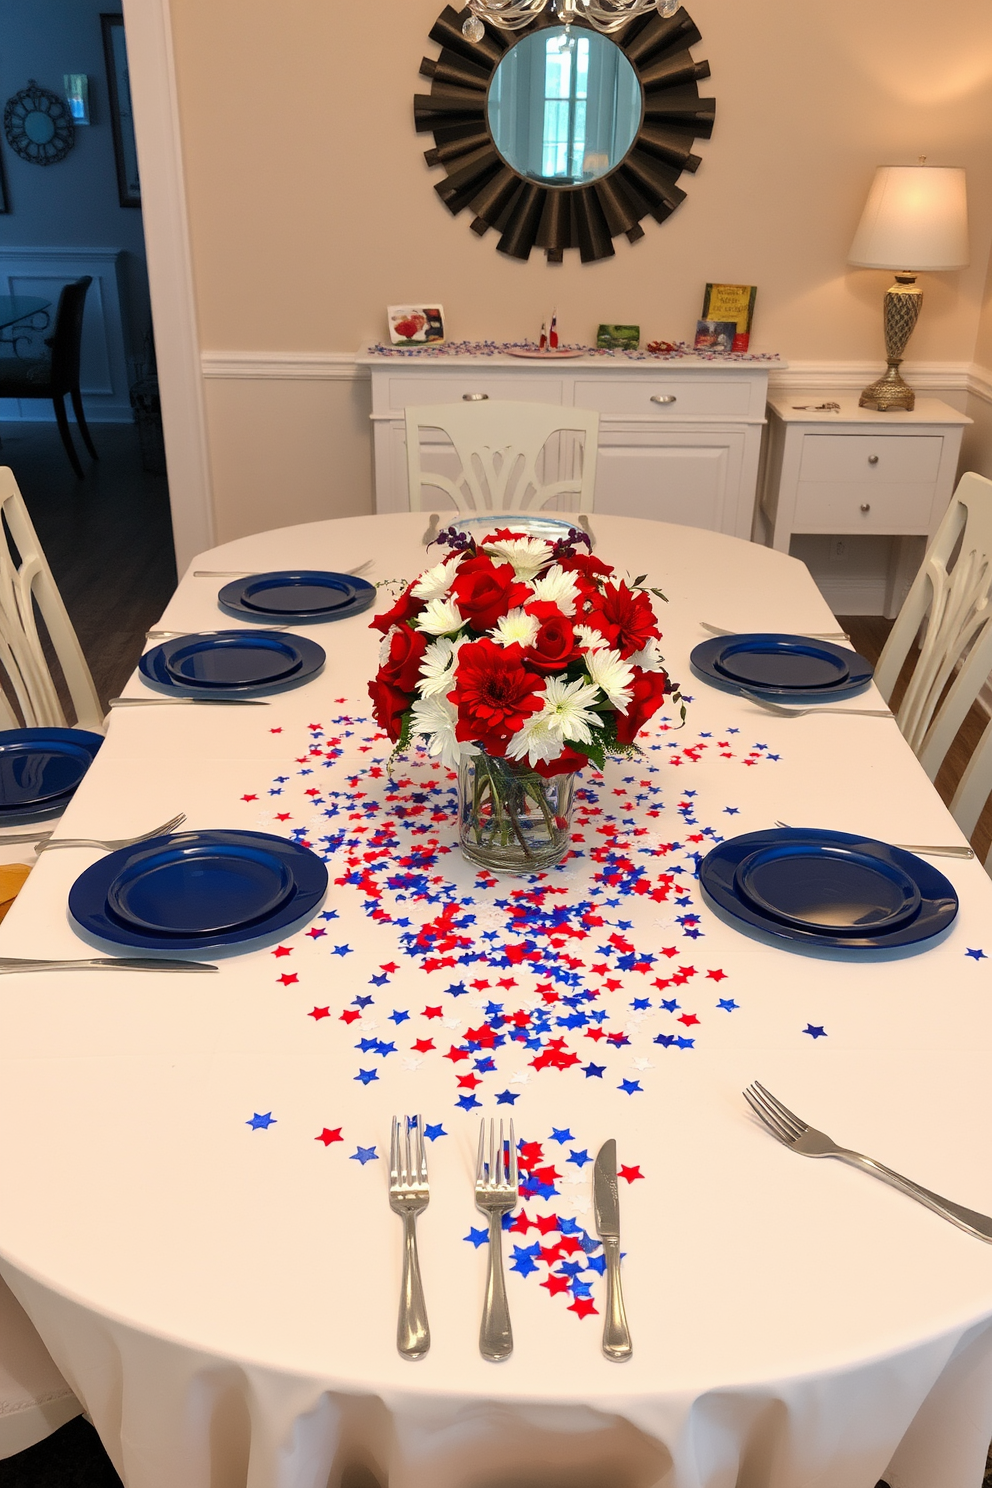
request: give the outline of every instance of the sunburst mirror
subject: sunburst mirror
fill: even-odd
[[[609,36],[577,21],[566,27],[544,12],[525,30],[507,34],[489,25],[475,44],[462,35],[462,21],[470,12],[446,7],[429,34],[442,50],[436,59],[424,58],[420,72],[433,81],[429,95],[414,95],[416,129],[434,134],[434,147],[424,153],[428,164],[446,170],[434,189],[453,215],[468,207],[473,211],[472,230],[481,236],[492,227],[500,233],[497,250],[525,261],[535,245],[545,250],[549,262],[561,263],[566,249],[577,248],[584,263],[614,255],[613,238],[623,233],[633,243],[645,235],[640,220],[648,215],[662,223],[686,198],[677,180],[684,171],[695,172],[702,160],[691,150],[696,138],[711,136],[716,101],[699,97],[697,81],[710,75],[707,61],[695,61],[689,50],[702,36],[684,8],[668,19],[651,12]]]

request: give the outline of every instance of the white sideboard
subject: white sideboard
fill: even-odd
[[[502,355],[388,356],[365,350],[357,359],[371,374],[376,511],[408,510],[404,408],[485,398],[546,402],[598,410],[601,419],[595,503],[597,511],[669,521],[750,538],[769,373],[786,365],[778,361],[715,361],[688,357],[667,361],[643,361],[595,356],[539,362]],[[570,472],[563,465],[571,456],[564,439],[557,452],[546,451],[545,479],[552,480]]]

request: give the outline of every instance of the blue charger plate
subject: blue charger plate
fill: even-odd
[[[750,929],[781,943],[848,950],[888,950],[926,942],[949,927],[958,913],[958,898],[952,885],[935,867],[909,852],[864,836],[824,830],[791,828],[753,832],[727,840],[710,851],[700,864],[699,879],[706,896],[746,934]]]
[[[358,577],[325,571],[296,570],[268,572],[238,579],[222,587],[218,594],[219,607],[227,613],[263,623],[286,620],[296,623],[319,623],[346,618],[361,613],[374,603],[376,596],[375,586]]]
[[[78,786],[103,742],[103,736],[92,732],[63,727],[18,729],[0,732],[0,826],[23,824],[46,819],[62,813]]]
[[[69,918],[84,936],[102,945],[166,952],[232,947],[246,949],[301,926],[317,911],[327,890],[328,876],[324,862],[311,850],[271,834],[232,830],[181,832],[109,854],[83,872],[69,891]]]
[[[146,652],[139,661],[139,672],[154,689],[176,696],[196,697],[221,690],[225,696],[263,696],[301,685],[319,673],[327,657],[322,647],[311,640],[274,631],[248,631],[243,628],[210,635],[189,635],[167,641]]]
[[[693,674],[715,688],[738,694],[745,690],[770,700],[787,700],[798,704],[828,702],[857,695],[871,683],[874,668],[868,660],[845,646],[783,633],[750,633],[709,639],[696,646],[689,657]]]

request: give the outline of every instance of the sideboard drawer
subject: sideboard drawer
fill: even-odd
[[[934,480],[896,483],[892,481],[881,483],[863,478],[856,482],[800,481],[797,488],[792,532],[851,534],[903,534],[924,533],[928,531],[934,497]]]
[[[599,379],[576,377],[574,397],[575,406],[594,409],[602,413],[647,415],[677,421],[680,417],[705,415],[710,418],[738,418],[749,415],[752,398],[751,382],[723,377],[709,381],[694,378],[620,379],[615,377]]]
[[[439,376],[395,375],[388,379],[388,402],[393,410],[404,410],[408,406],[422,406],[470,401],[473,394],[484,394],[487,399],[562,404],[563,388],[560,380],[527,373],[508,375],[487,373],[483,370],[477,374],[469,372],[456,376]]]
[[[836,481],[878,484],[893,482],[932,482],[936,480],[943,448],[943,435],[862,435],[808,434],[804,437],[799,474],[800,482]]]

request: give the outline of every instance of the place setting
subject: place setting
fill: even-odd
[[[62,815],[104,742],[102,734],[66,727],[16,729],[0,732],[0,829],[43,821]]]
[[[711,687],[738,695],[778,716],[796,716],[819,709],[892,718],[890,710],[828,709],[826,705],[847,701],[865,692],[874,677],[872,664],[843,641],[840,631],[834,637],[776,632],[720,633],[696,645],[689,656],[692,674]]]
[[[193,577],[212,578],[229,577],[229,581],[220,588],[217,597],[219,608],[230,616],[265,626],[273,623],[316,624],[345,619],[362,613],[374,603],[377,591],[375,585],[358,574],[299,568],[264,572],[227,574],[221,571],[196,570]]]
[[[243,628],[182,635],[163,640],[141,655],[138,672],[149,687],[171,700],[253,701],[304,685],[322,671],[327,657],[323,647],[307,637],[288,634],[280,630],[249,630]]]

